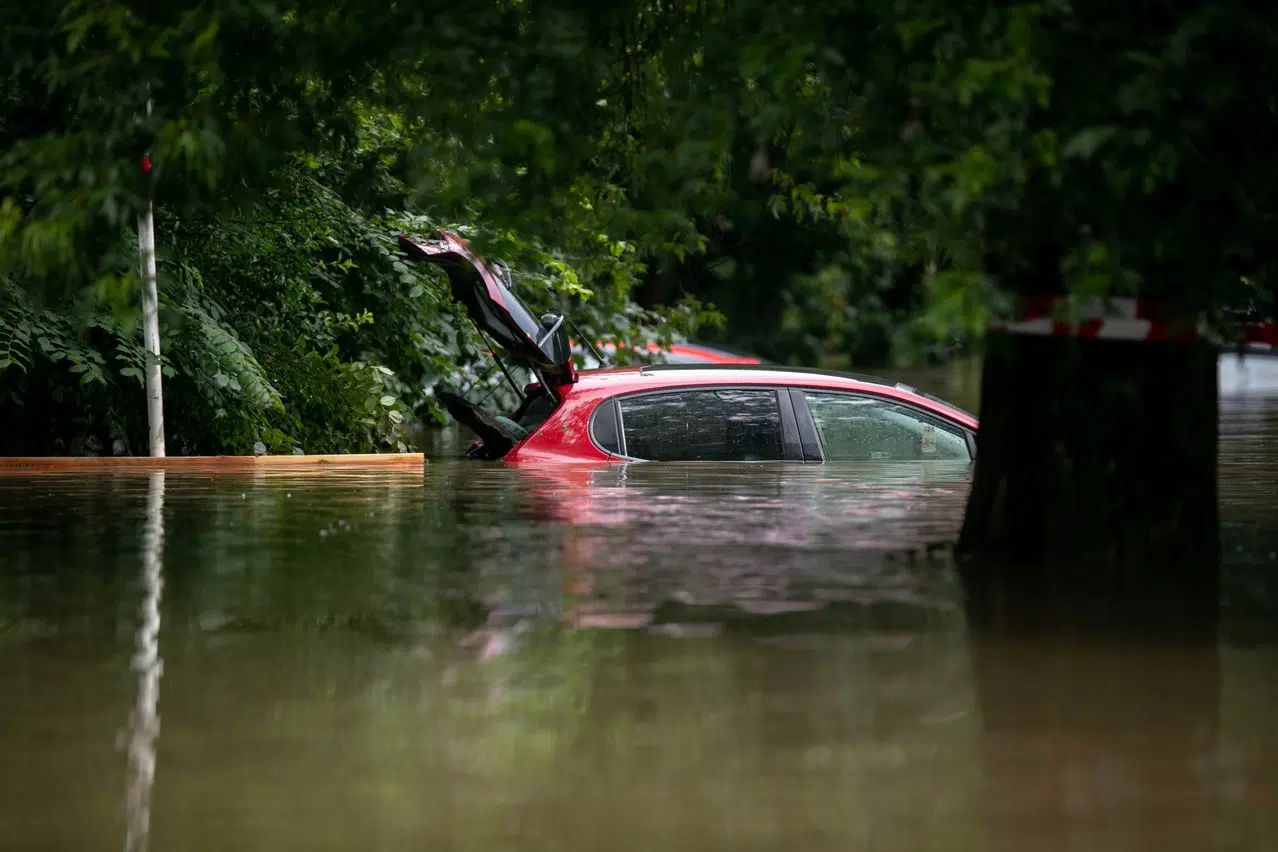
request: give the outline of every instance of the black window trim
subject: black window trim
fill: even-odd
[[[800,440],[803,458],[805,462],[823,463],[825,460],[823,447],[820,442],[813,418],[800,388],[790,387],[788,395],[796,415],[798,432]]]
[[[617,398],[615,396],[609,401],[614,411],[614,421],[620,450],[621,458],[630,459],[624,428],[621,408]]]
[[[587,425],[588,436],[593,446],[611,458],[624,457],[626,451],[624,432],[621,427],[620,418],[620,411],[615,398],[608,398],[594,407]],[[604,446],[597,436],[597,427],[599,420],[599,413],[605,409],[611,409],[613,413],[614,442],[618,449],[617,453]]]
[[[655,395],[704,391],[745,390],[769,390],[775,394],[780,417],[782,437],[782,462],[804,462],[797,425],[799,421],[791,395],[787,393],[788,386],[781,384],[736,383],[714,384],[697,383],[696,384],[669,386],[619,393],[598,404],[592,412],[587,427],[587,434],[595,448],[612,458],[627,462],[652,462],[653,460],[635,458],[629,455],[625,439],[624,418],[620,405],[621,400]],[[595,438],[594,429],[597,413],[606,405],[613,406],[621,456],[601,446]]]
[[[824,449],[820,442],[813,417],[804,393],[825,393],[873,399],[877,401],[899,405],[917,415],[923,420],[957,430],[964,437],[969,453],[969,463],[976,458],[976,434],[961,423],[895,397],[875,393],[871,391],[809,386],[790,386],[790,396],[797,416],[800,437],[807,436],[804,442],[804,454],[806,459],[814,446],[820,461],[825,462]]]
[[[803,451],[792,397],[783,386],[776,388],[781,419],[782,435],[782,460],[805,462],[805,456]]]

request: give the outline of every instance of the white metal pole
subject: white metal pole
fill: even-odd
[[[148,194],[147,205],[144,212],[138,216],[138,225],[142,295],[144,347],[153,358],[149,358],[145,373],[146,394],[147,398],[150,456],[155,457],[166,457],[163,410],[162,377],[159,360],[160,348],[158,321],[158,298],[152,197]],[[147,101],[147,116],[151,115],[152,101]]]

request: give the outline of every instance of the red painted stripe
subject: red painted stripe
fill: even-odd
[[[1078,324],[1077,336],[1081,338],[1095,338],[1099,336],[1106,322],[1101,319],[1092,319],[1083,321]],[[1065,325],[1066,330],[1064,333],[1069,335],[1069,326]]]
[[[1161,303],[1150,300],[1126,297],[1092,301],[1075,305],[1087,317],[1074,326],[1067,322],[1053,320],[1057,309],[1070,302],[1070,296],[1033,296],[1020,299],[1018,317],[1015,321],[994,323],[991,327],[1021,334],[1049,336],[1076,337],[1086,339],[1119,339],[1135,341],[1186,341],[1196,339],[1202,331],[1197,323],[1185,323],[1170,314]],[[1271,323],[1253,325],[1245,330],[1245,342],[1266,343],[1278,347],[1278,329]],[[1050,320],[1050,329],[1023,325]]]
[[[1029,320],[1013,323],[994,323],[990,328],[1025,335],[1139,341],[1175,340],[1179,341],[1195,339],[1199,332],[1197,324],[1181,324],[1161,323],[1140,319],[1090,319],[1074,325],[1064,322],[1053,322],[1045,325],[1041,320]]]
[[[1076,326],[1066,322],[1054,322],[1049,336],[1091,338],[1102,336],[1100,333],[1104,325],[1104,320],[1084,320]]]
[[[1243,333],[1244,342],[1266,344],[1272,346],[1278,346],[1278,324],[1272,323],[1261,323],[1244,326]]]
[[[1035,296],[1022,299],[1018,318],[1024,320],[1038,319],[1050,316],[1053,312],[1056,304],[1063,300],[1048,296]]]
[[[1126,297],[1116,297],[1108,300],[1098,299],[1079,303],[1079,307],[1085,311],[1091,312],[1098,308],[1102,310],[1108,309],[1112,319],[1141,319],[1153,321],[1165,321],[1170,319],[1155,301]],[[1060,296],[1032,296],[1022,298],[1019,303],[1019,312],[1017,316],[1018,320],[1031,320],[1052,317],[1058,308],[1070,302],[1070,297]]]

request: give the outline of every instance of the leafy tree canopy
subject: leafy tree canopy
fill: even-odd
[[[136,436],[125,392],[141,357],[124,305],[135,291],[133,223],[150,193],[157,203],[168,359],[177,424],[191,449],[396,444],[397,417],[429,409],[429,383],[459,378],[477,347],[434,274],[405,266],[393,249],[396,232],[462,222],[480,247],[512,262],[531,301],[565,301],[587,335],[715,331],[711,304],[723,306],[734,339],[774,358],[811,359],[834,348],[867,359],[971,340],[1019,294],[1050,292],[1157,297],[1191,313],[1273,296],[1274,172],[1266,157],[1274,124],[1273,13],[1232,3],[1124,6],[1087,0],[984,4],[899,0],[778,6],[755,0],[600,4],[569,0],[504,0],[458,5],[361,2],[18,2],[0,9],[0,273],[6,282],[0,354],[9,405],[48,400],[49,386],[61,388],[71,415]]]

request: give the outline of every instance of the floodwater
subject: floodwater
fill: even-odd
[[[1221,494],[1225,565],[1210,635],[1120,641],[1079,632],[1027,639],[971,621],[954,567],[924,548],[956,536],[971,474],[966,464],[635,465],[597,470],[526,470],[438,459],[415,473],[202,476],[145,474],[0,479],[0,849],[7,850],[533,850],[1061,850],[1278,849],[1278,391],[1222,401]]]

